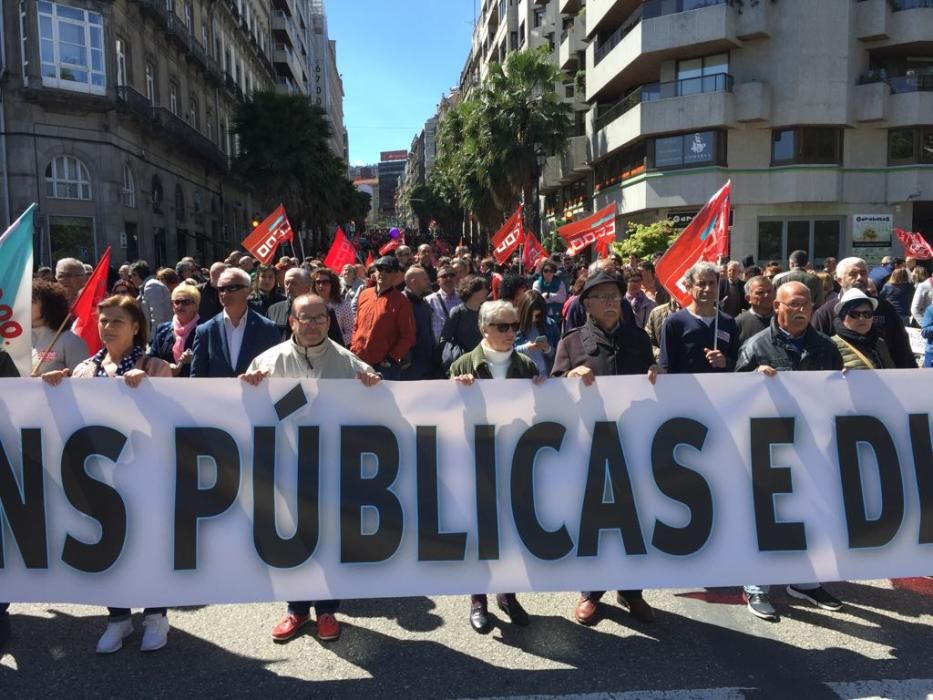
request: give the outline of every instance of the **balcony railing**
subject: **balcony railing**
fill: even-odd
[[[861,85],[884,82],[889,86],[891,94],[897,94],[918,92],[933,91],[933,73],[916,73],[912,75],[889,77],[884,71],[872,70],[861,75],[857,83]]]
[[[716,92],[732,92],[734,79],[732,75],[723,73],[660,83],[651,83],[636,89],[615,104],[603,110],[599,108],[595,122],[597,130],[603,129],[613,121],[641,103],[677,97]]]
[[[933,0],[890,0],[891,7],[894,12],[914,9],[929,8],[933,8]]]
[[[152,105],[146,96],[138,92],[129,86],[116,86],[116,97],[118,104],[128,111],[148,121],[153,119]]]
[[[640,16],[634,20],[619,27],[602,42],[596,46],[594,57],[594,64],[598,64],[614,48],[643,20],[725,4],[733,5],[733,0],[645,0],[640,11]]]
[[[153,114],[163,128],[168,134],[194,150],[200,155],[219,167],[223,167],[227,164],[225,156],[215,144],[187,122],[176,115],[168,109],[158,107],[153,109]]]

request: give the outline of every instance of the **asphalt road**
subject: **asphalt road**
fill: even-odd
[[[740,602],[739,589],[646,592],[646,598],[658,609],[658,622],[641,626],[613,603],[606,606],[605,618],[593,629],[573,622],[574,594],[527,594],[520,596],[533,621],[526,629],[500,623],[488,637],[474,633],[467,622],[468,598],[452,597],[345,601],[339,614],[344,632],[337,642],[319,643],[310,624],[306,633],[286,644],[275,644],[269,635],[285,604],[214,606],[169,611],[172,627],[167,648],[146,656],[138,651],[141,625],[118,654],[99,658],[93,650],[105,623],[104,610],[83,605],[12,605],[14,637],[0,663],[0,699],[61,697],[206,698],[355,698],[398,700],[410,698],[582,698],[597,700],[648,698],[785,698],[798,699],[891,697],[901,700],[933,699],[933,579],[839,583],[829,587],[847,603],[839,613],[823,612],[776,591],[771,598],[783,616],[779,624],[754,619]]]

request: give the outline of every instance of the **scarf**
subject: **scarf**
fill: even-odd
[[[175,339],[172,348],[172,354],[175,362],[178,362],[184,352],[187,339],[192,330],[195,328],[200,317],[196,313],[192,320],[186,324],[181,324],[176,316],[172,316],[172,328]]]
[[[115,376],[122,376],[134,368],[136,363],[144,353],[144,349],[140,346],[134,346],[123,358],[118,364]],[[107,352],[106,346],[95,354],[91,359],[96,368],[94,377],[109,377],[102,365]]]
[[[839,318],[834,323],[834,329],[836,334],[868,358],[875,365],[875,369],[884,367],[880,355],[876,349],[878,334],[873,325],[865,335],[859,334],[845,327]]]

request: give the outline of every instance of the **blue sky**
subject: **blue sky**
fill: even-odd
[[[475,0],[325,0],[330,38],[337,41],[337,59],[344,86],[344,120],[349,134],[350,164],[378,162],[380,151],[408,149],[412,139],[434,113],[441,96],[457,83],[470,48]]]

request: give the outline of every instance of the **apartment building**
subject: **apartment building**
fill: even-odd
[[[902,251],[889,232],[896,226],[933,235],[933,0],[548,0],[527,5],[509,0],[484,3],[460,86],[469,94],[488,71],[488,63],[507,56],[515,27],[518,47],[547,41],[576,91],[584,87],[583,130],[570,139],[564,152],[547,160],[541,182],[547,229],[615,203],[621,222],[647,222],[669,216],[683,226],[728,178],[733,180],[732,257],[755,256],[758,260],[783,259],[794,249],[806,249],[818,265],[825,258],[856,254],[871,260]]]
[[[270,13],[267,3],[250,0],[24,0],[2,3],[3,73],[0,133],[0,175],[3,219],[8,222],[33,201],[38,202],[36,264],[48,264],[66,255],[94,263],[108,245],[115,263],[142,257],[160,266],[190,254],[208,262],[241,243],[256,206],[245,183],[237,181],[228,167],[238,148],[231,130],[236,104],[254,91],[273,85]]]

